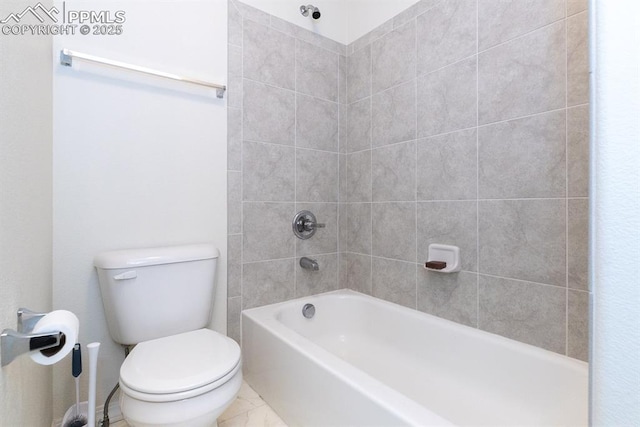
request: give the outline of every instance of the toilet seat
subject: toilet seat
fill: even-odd
[[[200,395],[215,389],[229,381],[241,368],[240,348],[234,340],[209,329],[198,330],[144,342],[137,345],[125,360],[120,371],[120,384],[124,393],[134,398],[149,402],[164,402],[180,400]]]

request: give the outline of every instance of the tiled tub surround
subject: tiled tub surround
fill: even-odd
[[[347,214],[347,251],[342,267],[347,287],[451,320],[584,360],[587,356],[587,220],[588,172],[587,21],[586,2],[554,0],[529,1],[479,0],[422,1],[348,47],[347,203],[339,208]],[[430,242],[460,246],[464,271],[453,274],[430,273],[422,268]]]
[[[230,233],[229,322],[231,336],[239,336],[239,310],[307,294],[346,287],[451,320],[584,360],[587,356],[587,285],[588,125],[587,20],[586,1],[423,0],[360,39],[345,48],[238,3],[230,9],[229,178]],[[455,244],[461,248],[463,272],[448,275],[423,270],[429,243]],[[294,241],[288,221],[303,206],[314,211],[320,221],[329,223],[322,240]],[[294,50],[275,54],[279,59],[265,62],[258,75],[248,78],[247,73],[260,55],[249,57],[252,31],[268,32],[255,40]],[[326,276],[308,276],[295,263],[300,254],[325,256]],[[300,84],[305,69],[313,64],[332,84]],[[320,44],[323,55],[312,55],[315,62],[300,59]],[[281,76],[283,63],[288,63],[291,76]],[[325,90],[335,83],[337,96]],[[304,135],[324,135],[314,142]],[[301,119],[312,115],[323,123]],[[237,95],[244,84],[244,97]]]
[[[229,2],[228,179],[229,184],[228,329],[230,337],[240,340],[240,310],[303,296],[338,289],[338,229],[339,181],[341,162],[344,170],[345,156],[340,154],[341,136],[340,116],[346,117],[346,80],[346,47],[234,0]],[[292,217],[299,210],[311,210],[326,227],[318,231],[313,238],[305,241],[295,238],[291,228]],[[310,272],[299,268],[298,261],[303,255],[318,260],[320,272]]]

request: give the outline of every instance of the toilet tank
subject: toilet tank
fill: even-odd
[[[94,264],[97,270],[101,293],[110,335],[118,343],[128,345],[202,328],[208,325],[213,304],[216,266],[219,250],[210,244],[195,244],[191,245],[113,251],[101,253],[95,257]]]

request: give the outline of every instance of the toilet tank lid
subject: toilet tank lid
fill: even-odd
[[[218,258],[220,253],[218,249],[212,244],[192,244],[188,245],[147,248],[119,250],[103,252],[97,255],[94,259],[94,266],[101,269],[113,269],[130,268],[184,262]]]

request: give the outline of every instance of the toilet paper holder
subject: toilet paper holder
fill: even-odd
[[[37,350],[52,350],[65,345],[65,336],[63,332],[31,333],[38,321],[48,313],[35,312],[26,308],[19,308],[17,312],[17,331],[12,329],[4,329],[0,336],[1,358],[0,366],[5,366],[12,362],[16,357],[24,353]]]

